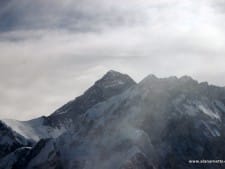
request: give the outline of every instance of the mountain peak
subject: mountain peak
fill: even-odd
[[[184,82],[193,81],[191,82],[195,81],[196,82],[196,80],[195,80],[190,76],[185,75],[181,77],[180,76],[180,80]]]
[[[188,76],[183,76],[179,78],[175,76],[171,76],[163,78],[159,78],[152,74],[150,74],[140,82],[141,86],[149,86],[157,88],[166,88],[174,86],[181,86],[185,85],[186,86],[190,86],[197,85],[198,83],[198,81],[194,80],[192,77]]]
[[[110,70],[105,74],[113,74],[111,75],[116,74],[122,74],[119,72],[114,70]]]
[[[151,80],[155,80],[159,79],[156,75],[152,74],[149,74],[145,79]]]
[[[84,94],[71,101],[54,112],[48,119],[55,116],[56,115],[61,115],[66,113],[70,119],[76,119],[77,115],[84,113],[90,108],[96,104],[98,103],[106,100],[113,96],[120,94],[129,88],[136,84],[136,82],[131,78],[127,75],[113,70],[110,70],[100,79],[94,83],[94,85],[90,87],[87,91],[84,92]],[[60,117],[59,120],[61,120]]]
[[[159,80],[160,79],[153,74],[149,74],[148,76],[143,79],[140,83],[140,84],[145,85],[146,84],[150,84]]]
[[[199,83],[190,77],[186,76],[179,78],[172,76],[164,78],[159,78],[152,74],[146,77],[140,84],[134,85],[135,83],[129,76],[115,71],[109,71],[82,95],[59,109],[53,115],[26,122],[14,123],[10,123],[0,122],[0,168],[22,168],[33,169],[48,168],[57,169],[62,168],[71,169],[75,168],[80,169],[100,169],[104,168],[111,169],[126,169],[130,168],[134,169],[167,168],[171,166],[174,168],[182,168],[193,169],[193,165],[186,165],[185,161],[189,159],[212,159],[225,156],[225,151],[220,151],[225,139],[224,135],[225,103],[225,92],[224,88],[210,86],[206,83]],[[30,137],[21,137],[31,135],[34,137],[38,137],[39,141],[35,144],[28,142]],[[43,120],[48,120],[43,124]],[[171,154],[173,155],[171,163]]]
[[[116,77],[114,78],[119,77],[126,75],[127,76],[129,75],[125,74],[124,74],[114,70],[109,70],[108,73],[107,71],[103,77],[109,76]]]
[[[100,80],[96,81],[95,85],[99,86],[99,85],[104,88],[113,87],[126,84],[133,85],[137,83],[131,78],[131,77],[126,74],[124,74],[114,70],[111,70],[107,72]]]

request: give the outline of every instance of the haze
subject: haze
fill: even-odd
[[[225,0],[219,0],[161,0],[157,1],[149,0],[125,0],[121,1],[105,0],[22,0],[1,0],[0,5],[0,99],[0,118],[11,118],[25,120],[52,113],[56,109],[70,100],[81,94],[106,72],[112,69],[128,74],[138,82],[148,74],[154,74],[160,77],[189,75],[198,80],[225,87],[225,21]]]

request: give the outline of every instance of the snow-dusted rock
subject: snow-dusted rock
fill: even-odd
[[[188,160],[213,159],[223,159],[225,156],[225,151],[224,147],[225,143],[225,89],[204,83],[199,83],[191,78],[186,76],[179,78],[174,77],[164,78],[157,78],[156,76],[150,75],[138,84],[129,85],[122,90],[121,87],[125,84],[121,80],[121,75],[114,71],[110,71],[99,81],[91,88],[80,97],[62,107],[51,116],[45,119],[43,123],[45,127],[56,127],[65,124],[65,120],[71,119],[65,129],[58,137],[54,138],[41,140],[30,149],[26,158],[26,163],[20,164],[26,169],[43,168],[62,169],[185,169],[204,168],[199,164],[189,164]],[[223,166],[211,164],[203,166],[208,169],[217,168],[223,168]],[[56,120],[56,125],[52,120],[60,117],[63,120]],[[112,92],[116,85],[116,92]],[[125,81],[129,80],[122,76]],[[36,129],[35,124],[31,126]],[[10,159],[11,155],[6,158]],[[38,127],[40,123],[36,123]]]

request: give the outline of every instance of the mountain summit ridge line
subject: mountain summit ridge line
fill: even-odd
[[[153,169],[195,169],[196,167],[187,162],[191,159],[206,159],[221,158],[225,157],[225,152],[221,147],[225,142],[225,97],[225,88],[214,86],[204,82],[200,83],[188,76],[176,77],[159,78],[151,74],[138,83],[134,82],[128,75],[113,71],[109,71],[83,94],[60,108],[51,115],[47,117],[42,117],[28,121],[23,122],[11,120],[4,120],[0,121],[0,169],[41,169],[45,168],[58,169]],[[205,168],[210,169],[218,166],[213,165],[209,165]],[[202,168],[200,163],[197,168]]]

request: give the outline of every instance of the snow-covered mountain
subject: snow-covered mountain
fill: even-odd
[[[189,160],[224,160],[225,154],[225,126],[225,88],[208,85],[208,83],[200,83],[187,76],[181,77],[158,78],[154,75],[150,75],[137,84],[127,76],[114,71],[110,71],[101,79],[97,82],[81,96],[70,102],[45,119],[41,126],[47,127],[54,129],[64,127],[64,131],[55,137],[49,135],[50,138],[45,137],[32,146],[25,145],[19,146],[0,159],[0,168],[17,169],[15,168],[34,169],[50,168],[55,169],[167,169],[224,168],[223,164],[197,164],[189,163]],[[24,134],[15,129],[14,131],[24,136]],[[34,125],[30,128],[39,128]]]
[[[67,129],[75,126],[77,118],[80,114],[84,113],[90,108],[94,105],[111,97],[119,94],[127,89],[132,86],[136,84],[128,75],[124,74],[112,70],[108,72],[99,80],[82,95],[76,98],[63,106],[47,117],[43,116],[39,118],[26,121],[19,121],[11,119],[5,119],[0,122],[5,125],[16,133],[24,137],[29,140],[36,142],[43,138],[55,138],[64,133]]]
[[[82,95],[76,98],[63,106],[54,112],[53,114],[46,118],[46,123],[47,125],[58,126],[63,125],[69,127],[71,127],[71,122],[73,126],[75,121],[76,124],[77,117],[82,114],[86,112],[87,110],[93,106],[98,103],[106,100],[112,97],[121,93],[132,86],[133,86],[137,83],[135,81],[131,79],[128,75],[124,74],[111,70],[110,70],[99,80]]]
[[[6,119],[2,120],[3,123],[8,126],[15,132],[21,135],[27,139],[31,140],[34,142],[38,141],[43,138],[55,138],[62,134],[62,133],[66,131],[66,129],[63,125],[56,127],[49,126],[45,124],[45,122],[46,116],[45,118],[44,116],[39,118],[27,121],[19,121],[10,119]]]
[[[2,157],[9,153],[14,151],[18,148],[32,146],[37,142],[42,139],[53,138],[57,137],[69,129],[74,128],[76,125],[77,116],[83,113],[89,108],[96,104],[113,96],[119,94],[127,89],[132,86],[136,84],[128,75],[124,74],[112,70],[108,72],[91,87],[82,95],[76,98],[68,103],[57,110],[51,115],[47,117],[43,116],[39,118],[27,121],[19,121],[11,119],[5,119],[0,121],[1,128],[0,133],[2,139],[0,141],[0,157]]]

